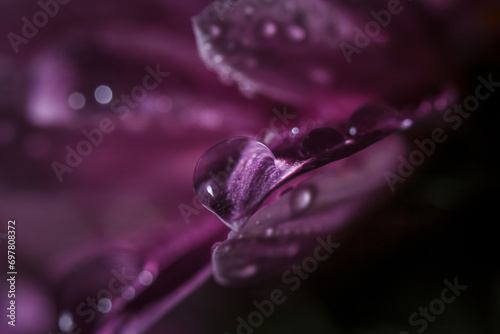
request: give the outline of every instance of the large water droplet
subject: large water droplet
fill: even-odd
[[[329,128],[320,128],[311,131],[310,133],[306,135],[302,143],[301,152],[306,156],[312,156],[324,153],[332,149],[340,144],[345,142],[344,137],[340,133],[333,129]]]
[[[222,141],[211,148],[201,157],[195,169],[194,176],[194,185],[196,194],[203,205],[218,216],[226,224],[233,229],[237,229],[248,219],[248,215],[253,212],[272,186],[279,182],[282,172],[276,168],[274,156],[267,146],[256,140],[249,138],[239,137]]]
[[[349,132],[352,136],[365,134],[371,132],[387,130],[393,130],[399,128],[398,115],[396,110],[390,107],[378,104],[367,104],[357,109],[350,118],[348,124]]]

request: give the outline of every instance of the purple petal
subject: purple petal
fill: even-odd
[[[341,230],[365,207],[390,194],[383,173],[396,169],[397,160],[396,156],[404,151],[404,146],[399,138],[393,136],[347,159],[333,163],[291,185],[280,188],[264,207],[258,211],[237,231],[232,232],[227,240],[214,249],[213,256],[214,276],[219,283],[226,285],[240,285],[255,284],[278,277],[295,262],[312,254],[312,250],[317,244],[316,238],[319,236],[331,238],[337,242],[340,242]]]
[[[255,1],[241,1],[223,11],[215,2],[194,19],[199,52],[206,65],[222,76],[237,83],[246,95],[260,93],[280,101],[325,115],[329,118],[341,118],[366,102],[382,101],[400,108],[418,104],[425,95],[438,95],[450,81],[450,69],[444,50],[426,26],[428,19],[420,15],[420,3],[404,3],[405,9],[393,17],[389,25],[380,29],[378,33],[364,42],[357,42],[356,27],[363,29],[367,23],[375,20],[370,11],[375,9],[386,10],[387,1],[350,2],[336,1]],[[348,43],[356,49],[355,53],[350,54],[342,49],[342,43]]]

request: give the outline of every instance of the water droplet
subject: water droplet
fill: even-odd
[[[307,134],[303,140],[301,149],[301,153],[307,156],[311,156],[321,154],[326,152],[332,149],[342,143],[344,143],[345,139],[340,133],[333,129],[329,128],[320,128],[313,130]]]
[[[75,93],[70,94],[68,98],[68,104],[71,109],[76,110],[80,110],[85,107],[86,101],[85,96],[81,93],[77,92],[73,92]]]
[[[292,127],[291,133],[294,135],[298,134],[300,130],[299,129],[298,127],[294,127],[293,129]]]
[[[271,237],[273,235],[274,231],[275,230],[271,227],[270,227],[266,229],[264,233],[265,236],[267,237]]]
[[[213,45],[212,47],[212,44],[207,42],[208,43],[204,43],[202,46],[203,50],[207,50],[207,51],[211,49],[212,49]]]
[[[103,313],[107,313],[111,310],[112,306],[112,302],[110,299],[106,298],[101,298],[103,299],[100,299],[97,306],[98,306],[98,308],[99,312]]]
[[[70,312],[66,311],[62,313],[59,318],[58,323],[59,328],[62,332],[67,333],[71,331],[74,325],[73,318]]]
[[[410,119],[404,119],[401,123],[401,128],[403,129],[407,129],[411,127],[413,123],[414,122]]]
[[[246,81],[238,81],[238,87],[241,94],[247,98],[251,99],[255,97],[257,93],[257,87],[249,81],[245,80]]]
[[[315,187],[308,185],[310,186],[303,186],[299,188],[295,189],[295,191],[291,194],[290,199],[290,205],[293,213],[298,214],[303,212],[307,210],[312,204],[315,194]]]
[[[140,283],[143,285],[150,285],[153,281],[153,274],[149,271],[145,270],[140,273],[138,278]]]
[[[108,86],[104,85],[101,85],[96,88],[94,92],[94,96],[97,102],[101,104],[106,104],[110,102],[112,100],[113,96],[112,90]]]
[[[214,63],[218,64],[222,62],[223,60],[223,56],[219,54],[215,54],[217,55],[214,55],[212,59]]]
[[[135,296],[135,289],[131,286],[124,286],[121,292],[122,297],[127,300],[132,300]]]
[[[387,106],[376,104],[367,104],[357,109],[350,118],[348,125],[351,136],[365,134],[370,132],[387,130],[391,129],[395,129],[399,127],[398,114],[396,110]]]
[[[290,39],[294,41],[303,41],[306,37],[306,33],[305,29],[297,25],[291,25],[287,27],[287,34]]]
[[[254,275],[257,271],[257,266],[253,264],[248,265],[238,270],[234,271],[233,275],[239,278],[247,278]]]
[[[196,194],[203,205],[215,214],[232,229],[238,229],[263,198],[263,193],[268,187],[272,187],[273,182],[279,175],[274,164],[275,158],[271,151],[263,144],[254,139],[241,137],[237,137],[222,141],[209,149],[200,159],[195,169],[193,180]]]
[[[271,21],[266,21],[262,26],[262,33],[264,37],[273,37],[277,32],[277,24]]]

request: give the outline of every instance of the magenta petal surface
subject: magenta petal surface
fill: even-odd
[[[245,0],[225,9],[221,9],[216,2],[209,6],[193,20],[200,54],[207,67],[217,72],[223,81],[236,83],[246,96],[260,94],[331,117],[340,118],[366,102],[382,101],[400,107],[418,104],[423,96],[439,94],[451,78],[445,53],[430,31],[429,16],[422,15],[426,9],[419,3],[406,3],[392,17],[391,22],[363,40],[357,36],[357,29],[364,30],[367,23],[375,20],[371,10],[387,10],[387,1],[348,2],[344,1],[286,1],[282,0],[270,1]],[[346,52],[346,43],[350,44],[356,52]]]
[[[264,207],[251,216],[243,227],[230,233],[228,239],[217,246],[213,252],[214,278],[223,285],[252,285],[279,277],[296,262],[311,254],[319,236],[340,242],[341,231],[367,204],[375,202],[382,195],[390,194],[383,174],[396,168],[397,156],[406,150],[397,135],[384,140],[361,152],[344,160],[338,161],[309,174],[304,179],[281,188],[271,197]]]

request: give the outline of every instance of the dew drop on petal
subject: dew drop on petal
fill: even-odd
[[[70,312],[66,311],[62,313],[59,318],[58,323],[59,328],[62,332],[67,333],[71,331],[74,325],[73,318]]]
[[[138,278],[140,283],[143,285],[149,285],[152,283],[153,279],[153,275],[150,271],[146,270],[145,270],[140,273]]]
[[[263,23],[262,28],[262,35],[265,37],[273,37],[277,32],[277,24],[271,21],[267,21]]]
[[[408,118],[409,119],[404,119],[401,123],[401,128],[403,129],[407,129],[411,127],[413,123],[413,121],[412,120]]]
[[[212,59],[214,63],[218,64],[222,62],[223,60],[223,56],[219,54],[215,54],[217,55],[214,55],[213,59]]]
[[[290,198],[290,203],[291,209],[294,214],[302,213],[311,206],[314,198],[315,192],[314,188],[311,186],[306,186],[295,189]]]
[[[100,299],[97,306],[98,306],[98,308],[99,312],[103,313],[107,313],[111,310],[112,306],[112,302],[110,299],[106,298],[101,298],[103,299]]]
[[[86,103],[86,101],[85,97],[82,93],[78,92],[73,92],[75,93],[70,94],[68,98],[68,104],[71,109],[76,110],[80,110],[85,107]]]
[[[331,128],[318,128],[308,133],[303,140],[301,148],[301,153],[307,156],[311,156],[321,154],[326,152],[332,149],[338,145],[345,142],[345,138],[337,131]]]
[[[106,104],[110,102],[112,100],[113,96],[112,90],[108,86],[104,85],[101,85],[96,88],[94,92],[94,96],[97,102],[101,104]]]
[[[201,204],[214,213],[225,223],[233,229],[239,228],[238,221],[244,217],[246,221],[247,210],[252,210],[252,205],[256,204],[263,189],[257,183],[256,177],[261,177],[265,180],[269,180],[270,174],[273,170],[275,158],[267,146],[252,138],[238,137],[222,141],[210,148],[200,159],[196,165],[193,180],[196,194]],[[253,177],[248,175],[252,173]]]
[[[264,235],[267,237],[271,237],[274,233],[274,229],[271,227],[267,228],[264,232]]]
[[[131,286],[126,286],[122,289],[121,293],[122,297],[127,300],[132,300],[135,296],[135,289]]]

